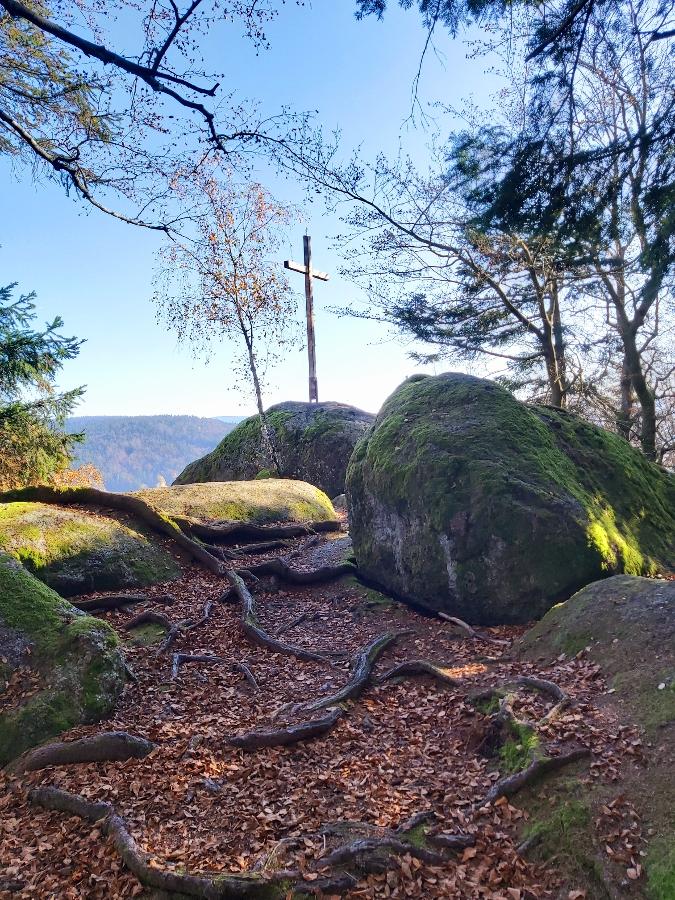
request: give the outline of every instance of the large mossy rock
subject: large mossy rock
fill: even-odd
[[[335,519],[335,512],[330,500],[322,491],[310,484],[288,479],[262,479],[249,481],[210,482],[141,490],[134,494],[169,516],[186,516],[204,520],[238,521],[262,524],[273,522],[291,522],[326,521]]]
[[[675,581],[619,575],[587,585],[565,602],[554,606],[514,647],[514,653],[521,658],[553,663],[562,653],[570,657],[587,648],[590,659],[597,661],[615,693],[614,700],[626,705],[628,717],[652,732],[658,728],[675,725]]]
[[[354,552],[361,573],[402,598],[481,624],[531,621],[587,583],[618,572],[641,575],[675,567],[675,478],[651,463],[624,440],[558,409],[524,405],[496,383],[462,374],[449,373],[437,376],[416,376],[406,382],[386,401],[370,433],[356,447],[346,479]]]
[[[85,510],[31,502],[0,503],[0,547],[16,558],[31,572],[63,596],[71,596],[96,590],[114,590],[145,586],[174,579],[180,576],[180,569],[172,557],[159,543],[154,536],[123,524],[112,518]]]
[[[512,652],[521,659],[535,662],[539,666],[585,651],[590,659],[598,664],[609,689],[597,700],[605,709],[607,723],[638,726],[645,731],[645,757],[623,758],[620,790],[637,808],[643,820],[643,833],[648,839],[644,864],[649,900],[672,900],[675,896],[675,581],[619,575],[588,585],[565,602],[554,607],[514,645]],[[575,849],[582,860],[594,845],[588,830],[580,834]],[[593,787],[579,786],[582,800],[586,803],[603,790],[598,782]],[[561,847],[558,843],[549,850],[557,857]],[[606,858],[602,841],[598,861]],[[609,799],[601,796],[595,806]]]
[[[374,416],[351,406],[333,402],[316,403],[286,402],[270,408],[266,415],[273,430],[281,477],[303,480],[318,487],[332,497],[344,492],[346,469],[355,445],[364,435],[374,420]],[[244,421],[235,429],[208,455],[188,465],[173,484],[186,484],[196,482],[242,480],[252,479],[270,469],[271,464],[265,453],[261,439],[260,418],[256,415]]]
[[[78,724],[97,721],[111,712],[124,685],[125,675],[124,661],[115,632],[106,623],[82,613],[31,574],[12,557],[0,550],[0,709],[0,764],[7,762],[25,750]],[[14,694],[6,688],[14,670],[28,666],[37,682],[37,691],[32,680],[30,692]]]

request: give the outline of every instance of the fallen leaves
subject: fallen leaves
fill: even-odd
[[[272,634],[292,625],[293,643],[352,654],[382,632],[412,626],[415,631],[386,653],[379,671],[412,657],[452,661],[444,666],[461,687],[440,685],[427,678],[370,687],[360,700],[346,702],[346,712],[329,736],[289,748],[271,747],[249,755],[226,744],[226,735],[271,726],[274,710],[335,693],[350,679],[347,661],[302,661],[250,646],[241,638],[236,605],[219,603],[202,628],[179,635],[176,650],[248,662],[261,689],[253,694],[229,666],[185,666],[172,682],[170,654],[155,655],[154,649],[126,645],[137,681],[128,687],[113,722],[71,730],[72,738],[115,728],[143,735],[160,745],[146,759],[55,769],[14,782],[0,774],[0,861],[9,874],[25,885],[14,896],[25,898],[121,898],[141,896],[143,890],[98,829],[59,814],[37,811],[24,801],[27,787],[49,783],[89,798],[112,802],[128,822],[134,837],[160,866],[194,870],[246,872],[272,855],[276,866],[298,868],[310,885],[320,877],[310,868],[332,845],[318,833],[324,823],[349,820],[389,829],[421,810],[432,810],[443,831],[470,833],[476,841],[448,865],[431,866],[405,853],[386,871],[364,875],[347,896],[357,898],[479,898],[483,900],[545,900],[559,888],[554,873],[523,860],[515,850],[523,811],[505,798],[488,805],[482,800],[499,775],[497,764],[466,749],[477,711],[465,697],[474,689],[520,676],[540,675],[557,681],[576,703],[540,729],[552,753],[581,740],[595,751],[590,778],[606,783],[618,778],[623,757],[638,758],[643,750],[636,732],[608,726],[597,714],[592,701],[605,688],[598,668],[583,652],[545,672],[528,663],[500,662],[496,650],[489,665],[476,661],[476,642],[438,628],[438,623],[395,605],[364,610],[358,588],[338,583],[256,592],[256,606],[262,625]],[[639,818],[630,806],[616,798],[604,804],[594,825],[608,853],[631,882],[641,878]],[[172,622],[194,618],[223,592],[223,583],[215,576],[193,568],[173,587]],[[539,722],[553,703],[536,692],[518,691],[513,706],[517,716]],[[132,614],[117,610],[104,616],[120,633]],[[28,668],[13,683],[18,693],[36,688]],[[499,628],[493,635],[508,642],[521,632],[518,628]],[[567,900],[584,900],[584,890],[571,890]],[[161,584],[148,593],[163,593]]]

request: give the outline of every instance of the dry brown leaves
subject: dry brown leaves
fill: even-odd
[[[276,866],[299,868],[310,884],[318,861],[331,848],[320,827],[341,819],[392,828],[420,810],[433,810],[444,831],[474,833],[477,842],[451,863],[435,868],[407,855],[394,860],[388,872],[366,876],[347,895],[354,898],[480,898],[484,900],[529,900],[555,896],[556,874],[526,862],[515,851],[523,814],[516,804],[502,800],[483,806],[482,799],[498,775],[496,763],[468,750],[476,712],[466,697],[478,688],[528,674],[553,679],[574,699],[574,705],[541,730],[550,753],[582,744],[594,750],[589,779],[617,779],[623,757],[642,752],[636,734],[608,724],[593,702],[604,687],[599,671],[581,654],[573,660],[561,658],[551,670],[494,658],[504,651],[489,647],[493,661],[478,662],[486,647],[401,606],[364,608],[360,591],[344,580],[328,585],[256,592],[260,621],[274,634],[308,611],[310,617],[284,632],[285,639],[317,649],[355,651],[383,631],[407,627],[415,630],[383,655],[379,671],[405,659],[425,657],[446,666],[462,687],[443,687],[427,678],[407,679],[368,689],[327,736],[303,745],[246,752],[227,746],[227,734],[269,726],[280,706],[329,694],[348,679],[347,661],[325,664],[276,655],[247,644],[241,636],[235,604],[216,604],[208,623],[180,637],[171,651],[211,654],[246,663],[261,686],[257,693],[227,665],[187,665],[171,680],[171,655],[128,644],[128,660],[138,680],[128,686],[113,721],[71,730],[71,738],[110,729],[127,730],[155,741],[159,747],[144,760],[57,768],[12,779],[0,774],[0,877],[24,885],[14,896],[23,898],[136,897],[143,892],[97,829],[72,817],[36,810],[25,801],[28,787],[50,783],[88,798],[112,802],[142,846],[167,867],[215,871],[246,871],[272,854]],[[597,825],[610,855],[625,868],[627,879],[640,878],[639,821],[634,810],[618,800],[604,808]],[[198,618],[206,602],[223,594],[223,580],[192,567],[181,581],[170,586],[177,603],[161,609],[174,621]],[[539,720],[552,701],[534,692],[521,690],[514,711],[519,718]],[[122,625],[152,603],[104,615],[126,640]],[[492,636],[512,640],[523,629],[499,627]],[[16,678],[17,691],[32,689],[24,673]],[[165,593],[161,584],[148,593]]]

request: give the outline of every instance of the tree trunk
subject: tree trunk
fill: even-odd
[[[623,403],[624,378],[630,379],[630,385],[635,394],[640,408],[641,420],[640,442],[642,451],[646,457],[652,461],[656,461],[656,406],[654,394],[648,383],[643,370],[641,356],[636,343],[635,329],[629,326],[620,328],[620,332],[624,350],[624,361],[622,373],[622,411]]]
[[[276,447],[274,430],[270,426],[264,409],[261,386],[257,370],[257,365],[253,348],[253,340],[240,316],[240,324],[246,345],[250,370],[253,382],[260,423],[262,441],[266,455],[276,475],[281,475],[281,469]]]
[[[620,382],[620,407],[617,412],[616,421],[617,431],[624,439],[629,440],[634,415],[633,402],[633,388],[626,356],[624,353]]]

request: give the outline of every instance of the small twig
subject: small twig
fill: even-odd
[[[437,613],[438,617],[462,629],[469,637],[482,641],[491,643],[502,646],[507,646],[511,642],[504,640],[498,639],[475,631],[467,622],[440,611]]]
[[[173,655],[172,670],[172,680],[176,678],[181,665],[189,663],[224,663],[228,661],[223,658],[218,656],[207,654],[194,654],[176,653]]]
[[[172,669],[171,676],[172,680],[176,680],[181,665],[192,663],[217,664],[230,664],[233,671],[241,673],[249,684],[256,690],[259,690],[259,685],[249,667],[243,662],[229,660],[225,658],[209,654],[174,653],[172,661]]]
[[[405,661],[396,665],[375,679],[377,684],[381,684],[390,679],[406,676],[415,675],[428,675],[447,685],[455,687],[461,683],[458,680],[448,674],[445,667],[434,664],[427,660],[420,659]]]
[[[235,662],[233,665],[233,669],[243,674],[245,679],[254,690],[259,691],[259,685],[255,677],[249,667],[245,663],[239,662]]]

